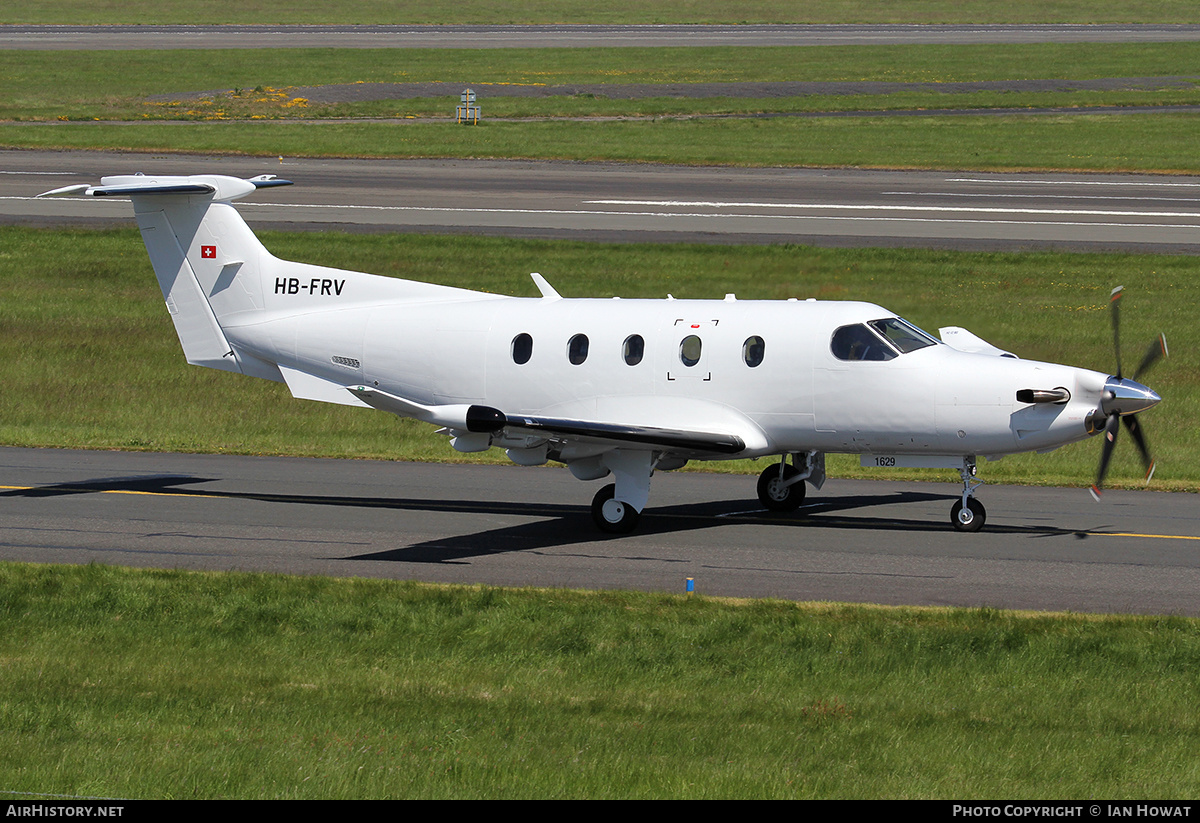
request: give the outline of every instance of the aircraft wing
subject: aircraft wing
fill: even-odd
[[[687,456],[758,454],[769,452],[769,443],[764,433],[754,422],[736,410],[720,404],[691,398],[607,398],[586,406],[561,406],[533,414],[508,414],[496,408],[480,404],[431,406],[365,386],[347,386],[347,390],[365,404],[406,417],[411,417],[455,430],[493,436],[535,434],[553,441],[582,441],[616,448],[622,446],[644,446]],[[654,420],[659,425],[647,425],[646,420]]]
[[[509,415],[490,407],[474,405],[467,410],[466,421],[468,431],[480,433],[494,433],[509,429],[536,432],[552,439],[569,438],[658,447],[672,451],[710,453],[726,455],[738,454],[746,450],[748,444],[741,436],[725,431],[674,428],[530,415]]]

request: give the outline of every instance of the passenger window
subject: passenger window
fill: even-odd
[[[568,358],[570,363],[574,365],[580,365],[585,361],[588,355],[588,349],[589,341],[587,336],[583,334],[576,334],[570,340],[568,344]]]
[[[628,366],[634,366],[638,364],[642,361],[644,354],[644,338],[640,335],[634,334],[625,339],[622,352],[624,360]]]
[[[836,358],[846,361],[886,361],[897,357],[897,353],[880,338],[869,330],[865,325],[857,324],[840,328],[832,335],[831,350]]]
[[[533,345],[532,337],[527,333],[521,333],[514,337],[511,346],[511,351],[513,360],[517,365],[522,365],[528,362],[531,357]]]
[[[745,341],[742,353],[746,365],[752,368],[756,367],[762,363],[765,353],[765,342],[761,336],[752,336]]]
[[[689,335],[681,341],[680,348],[680,358],[683,364],[688,367],[694,366],[700,361],[702,346],[701,339],[695,335]]]

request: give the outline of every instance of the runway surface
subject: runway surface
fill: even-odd
[[[465,583],[682,592],[689,576],[703,595],[1101,612],[1200,614],[1200,511],[1195,495],[1112,491],[1097,505],[1084,490],[985,486],[978,495],[989,511],[985,532],[963,535],[952,530],[947,516],[959,484],[829,481],[797,515],[769,515],[756,503],[753,477],[683,473],[656,474],[649,505],[637,534],[601,539],[590,521],[588,503],[598,484],[577,482],[562,469],[2,448],[0,452],[0,555],[9,560],[379,577]]]
[[[80,26],[0,25],[0,49],[26,50],[81,49],[348,48],[536,48],[712,46],[792,46],[1086,42],[1157,42],[1200,40],[1200,25],[945,25],[662,25],[358,26],[307,26],[293,25],[215,26],[142,25],[132,26]]]
[[[74,152],[0,151],[0,222],[45,225],[84,224],[133,224],[129,202],[94,198],[32,199],[40,192],[70,184],[98,182],[101,175],[142,172],[149,174],[219,173],[246,177],[269,172],[293,180],[297,185],[265,192],[237,204],[253,227],[316,230],[449,232],[641,242],[795,243],[844,246],[904,246],[996,250],[1044,249],[1113,250],[1195,253],[1200,247],[1200,179],[1143,175],[1005,174],[799,169],[745,169],[535,161],[283,159]]]

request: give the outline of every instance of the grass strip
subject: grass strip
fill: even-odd
[[[452,82],[482,86],[486,104],[486,84],[562,85],[592,83],[676,83],[814,81],[952,82],[1200,76],[1200,52],[1190,43],[859,46],[831,47],[750,47],[530,49],[264,49],[183,50],[171,52],[171,72],[162,71],[164,51],[123,50],[118,61],[107,51],[0,52],[0,119],[138,119],[172,114],[144,99],[160,95],[357,83]],[[257,114],[297,116],[309,113],[302,107],[283,108],[280,101],[265,100]],[[1148,104],[1179,99],[1152,89],[1140,97]],[[754,101],[759,106],[787,105],[788,97],[773,101]]]
[[[1199,52],[1188,43],[794,48],[415,50],[328,49],[185,51],[172,55],[172,72],[161,72],[162,51],[124,51],[119,62],[103,52],[0,52],[0,118],[15,120],[89,120],[89,127],[59,123],[31,128],[0,124],[0,145],[7,147],[111,149],[265,154],[415,157],[516,157],[757,165],[837,165],[996,169],[1049,168],[1106,171],[1196,171],[1197,160],[1187,149],[1194,131],[1194,115],[1165,113],[1080,116],[1003,116],[720,119],[675,119],[693,114],[782,114],[959,107],[1150,105],[1197,104],[1200,90],[1184,87],[1102,91],[939,94],[935,91],[749,99],[687,100],[661,98],[626,101],[586,97],[484,98],[485,125],[467,130],[448,123],[339,122],[312,129],[311,120],[332,117],[449,116],[451,99],[307,105],[294,87],[338,83],[459,80],[464,84],[683,83],[790,80],[947,82],[1065,78],[1200,76]],[[204,100],[146,99],[156,94],[222,89],[233,92]],[[487,117],[581,117],[581,122],[497,122]],[[594,122],[585,118],[628,116],[665,119]],[[145,123],[179,118],[222,123]],[[301,119],[303,123],[262,122],[261,118]],[[94,123],[98,121],[126,121],[120,128]]]
[[[1200,742],[1194,673],[1200,663],[1200,624],[1181,617],[1114,617],[744,601],[625,592],[594,593],[438,586],[406,582],[6,564],[0,564],[0,791],[134,798],[882,798],[1027,799],[1192,797],[1200,790],[1194,754]]]
[[[1156,110],[1143,113],[1171,113],[1167,107],[1200,107],[1200,79],[1193,85],[1141,89],[1038,91],[899,91],[877,94],[819,94],[763,98],[727,96],[699,97],[655,96],[630,99],[607,95],[602,91],[540,97],[493,95],[493,86],[473,84],[485,107],[485,124],[503,120],[736,117],[767,117],[784,115],[945,113],[950,114],[1046,114],[1036,110],[1059,109],[1064,114],[1110,114],[1103,109],[1139,107]],[[449,119],[459,103],[459,95],[319,103],[301,95],[312,93],[303,89],[265,87],[261,92],[244,89],[150,102],[111,103],[100,106],[65,106],[53,118],[60,122],[120,122],[293,121]],[[27,119],[17,116],[16,122],[43,123],[47,118]]]
[[[466,0],[445,4],[439,0],[415,5],[401,0],[362,0],[353,4],[298,4],[276,0],[251,0],[233,5],[217,0],[131,0],[117,4],[97,4],[88,0],[47,0],[34,4],[11,4],[0,11],[0,23],[53,24],[247,24],[278,23],[335,24],[517,24],[600,23],[621,24],[870,23],[940,24],[1059,23],[1184,23],[1198,20],[1195,4],[1186,0],[1084,2],[1080,0],[1015,0],[1004,4],[934,0],[900,3],[883,0],[830,0],[820,3],[781,3],[770,0],[741,0],[734,4],[712,0],[692,0],[682,3],[654,0],[637,4],[572,0]]]
[[[1114,114],[1094,115],[809,118],[496,123],[471,128],[448,123],[383,124],[379,123],[203,123],[199,124],[0,126],[0,147],[297,156],[520,158],[625,162],[657,162],[698,165],[972,169],[978,171],[1063,170],[1103,172],[1197,173],[1200,159],[1190,148],[1198,119],[1190,114]]]
[[[733,290],[742,299],[818,298],[868,300],[896,311],[926,329],[957,324],[1022,357],[1110,371],[1115,367],[1107,308],[1109,289],[1124,284],[1123,335],[1126,363],[1133,363],[1158,330],[1166,333],[1173,354],[1147,380],[1165,400],[1142,420],[1160,466],[1153,487],[1196,490],[1200,481],[1200,343],[1193,312],[1200,299],[1200,279],[1194,257],[1123,254],[995,254],[918,250],[832,249],[787,245],[759,246],[615,244],[451,236],[263,232],[266,246],[283,258],[515,295],[536,296],[528,271],[541,271],[564,296],[718,298]],[[410,460],[504,460],[497,452],[472,457],[454,452],[432,427],[377,412],[293,400],[282,385],[186,366],[137,230],[58,231],[0,227],[0,297],[4,327],[0,344],[0,442],[7,445],[368,457]],[[1088,440],[1046,455],[1013,456],[985,468],[988,481],[1086,485],[1094,475],[1100,444]],[[1109,484],[1140,483],[1135,449],[1117,448]],[[880,476],[859,468],[855,458],[830,456],[833,476]],[[888,473],[888,478],[954,479],[954,472]],[[714,470],[755,471],[755,463],[704,463]]]
[[[1187,77],[1200,75],[1200,57],[1191,43],[1034,43],[962,46],[607,48],[555,49],[221,49],[172,52],[172,72],[162,72],[163,53],[156,50],[128,50],[116,61],[109,52],[0,52],[0,119],[130,119],[186,113],[186,107],[172,112],[144,99],[156,95],[186,95],[192,92],[243,90],[248,102],[263,99],[259,107],[245,113],[278,116],[313,115],[317,111],[271,99],[265,90],[329,84],[449,82],[480,86],[486,97],[486,84],[549,85],[624,83],[852,82],[956,83],[989,80],[1065,79],[1085,80],[1124,77]],[[1147,104],[1178,101],[1168,91],[1151,89],[1138,97]],[[755,102],[755,106],[787,106],[789,97]],[[875,103],[863,99],[862,108],[888,107],[887,94]],[[839,95],[816,96],[835,107]]]

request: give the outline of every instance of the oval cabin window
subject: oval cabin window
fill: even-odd
[[[680,357],[681,361],[685,366],[690,367],[695,366],[699,361],[701,356],[702,344],[701,339],[695,335],[689,335],[681,341],[680,348]]]
[[[511,346],[512,359],[517,365],[522,365],[528,362],[531,358],[533,345],[532,337],[527,333],[522,333],[514,337]]]
[[[623,345],[623,358],[627,365],[634,366],[638,364],[642,361],[644,354],[644,338],[640,335],[635,334],[626,338]]]
[[[752,368],[756,367],[762,363],[765,355],[765,342],[763,338],[759,336],[752,336],[746,340],[743,346],[743,356],[745,364]]]
[[[582,334],[576,334],[570,340],[568,344],[568,358],[570,363],[574,365],[580,365],[585,361],[588,355],[588,347],[589,343],[587,335]]]

